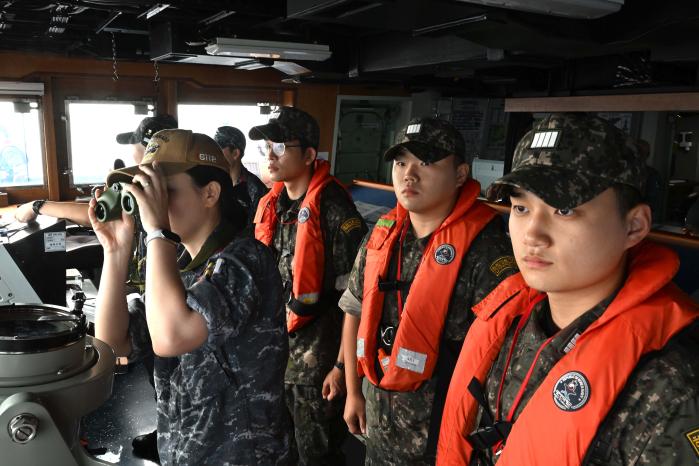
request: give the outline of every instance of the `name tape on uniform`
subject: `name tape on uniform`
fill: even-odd
[[[408,370],[421,374],[424,372],[427,356],[428,355],[410,350],[400,347],[396,359],[396,366]]]
[[[365,355],[365,340],[362,338],[358,338],[357,341],[357,348],[356,353],[357,357],[364,357]]]

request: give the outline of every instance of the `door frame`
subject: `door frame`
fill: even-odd
[[[359,101],[394,102],[401,103],[402,107],[401,118],[404,121],[399,121],[399,127],[406,126],[412,115],[412,97],[386,96],[373,96],[351,95],[344,95],[338,94],[336,98],[335,114],[332,145],[332,150],[330,155],[331,169],[331,173],[335,174],[335,168],[337,144],[341,106],[343,101]]]

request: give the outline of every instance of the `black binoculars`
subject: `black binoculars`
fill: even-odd
[[[95,209],[97,220],[101,222],[106,222],[120,219],[122,215],[122,210],[130,215],[135,215],[139,211],[135,197],[130,193],[126,191],[121,183],[118,182],[113,184],[101,194],[97,201]]]

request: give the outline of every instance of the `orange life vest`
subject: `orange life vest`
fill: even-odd
[[[675,252],[651,242],[644,242],[631,251],[628,277],[623,287],[604,313],[579,336],[573,348],[551,370],[516,419],[498,460],[498,466],[525,465],[549,465],[571,466],[581,464],[600,424],[605,418],[643,354],[662,349],[673,336],[699,317],[699,307],[671,282],[680,264]],[[437,456],[437,466],[469,465],[473,450],[466,438],[474,429],[479,405],[466,388],[474,376],[482,385],[501,350],[507,333],[515,318],[522,315],[539,293],[527,286],[520,273],[505,280],[474,309],[478,318],[471,326],[455,369],[443,413]],[[583,375],[589,385],[585,403],[573,410],[565,410],[557,406],[554,398],[561,395],[561,381],[570,379],[570,374]]]
[[[460,191],[459,197],[452,212],[432,235],[414,277],[396,335],[390,359],[377,351],[377,333],[383,311],[384,293],[378,289],[378,282],[386,278],[394,246],[409,219],[408,211],[399,205],[378,221],[367,244],[362,311],[357,340],[358,371],[360,376],[366,376],[371,383],[387,390],[402,391],[413,391],[432,376],[437,360],[442,333],[451,296],[463,258],[473,240],[483,228],[497,213],[486,205],[476,200],[481,187],[475,180],[469,180]],[[375,367],[377,355],[382,362],[384,375],[379,384]]]
[[[320,197],[323,190],[329,183],[334,181],[340,184],[339,180],[329,174],[330,164],[323,160],[315,160],[314,165],[314,172],[304,199],[301,203],[298,215],[292,270],[293,277],[292,290],[292,297],[303,304],[316,304],[321,296],[324,272],[324,236],[321,229],[320,214]],[[272,245],[278,221],[276,210],[277,201],[284,188],[284,182],[276,182],[268,193],[260,199],[254,221],[255,225],[255,237],[268,246]],[[287,328],[289,333],[297,331],[315,319],[313,316],[301,316],[291,311],[287,319]]]

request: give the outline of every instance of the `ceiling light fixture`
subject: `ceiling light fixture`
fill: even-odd
[[[323,61],[329,58],[332,54],[328,45],[301,43],[270,41],[251,40],[230,38],[216,38],[214,42],[206,47],[206,50],[209,55],[217,55],[258,58],[283,59],[318,61]]]
[[[236,11],[230,11],[224,10],[215,14],[203,19],[198,22],[201,24],[208,26],[223,19],[236,13]]]
[[[478,23],[488,21],[488,17],[485,13],[480,15],[457,19],[442,23],[436,24],[414,29],[412,32],[414,37],[446,29],[449,29],[474,23]]]
[[[152,7],[145,12],[138,16],[139,19],[143,17],[145,15],[146,19],[148,20],[160,13],[164,10],[170,7],[172,5],[165,3],[161,3],[163,4],[157,4]]]

